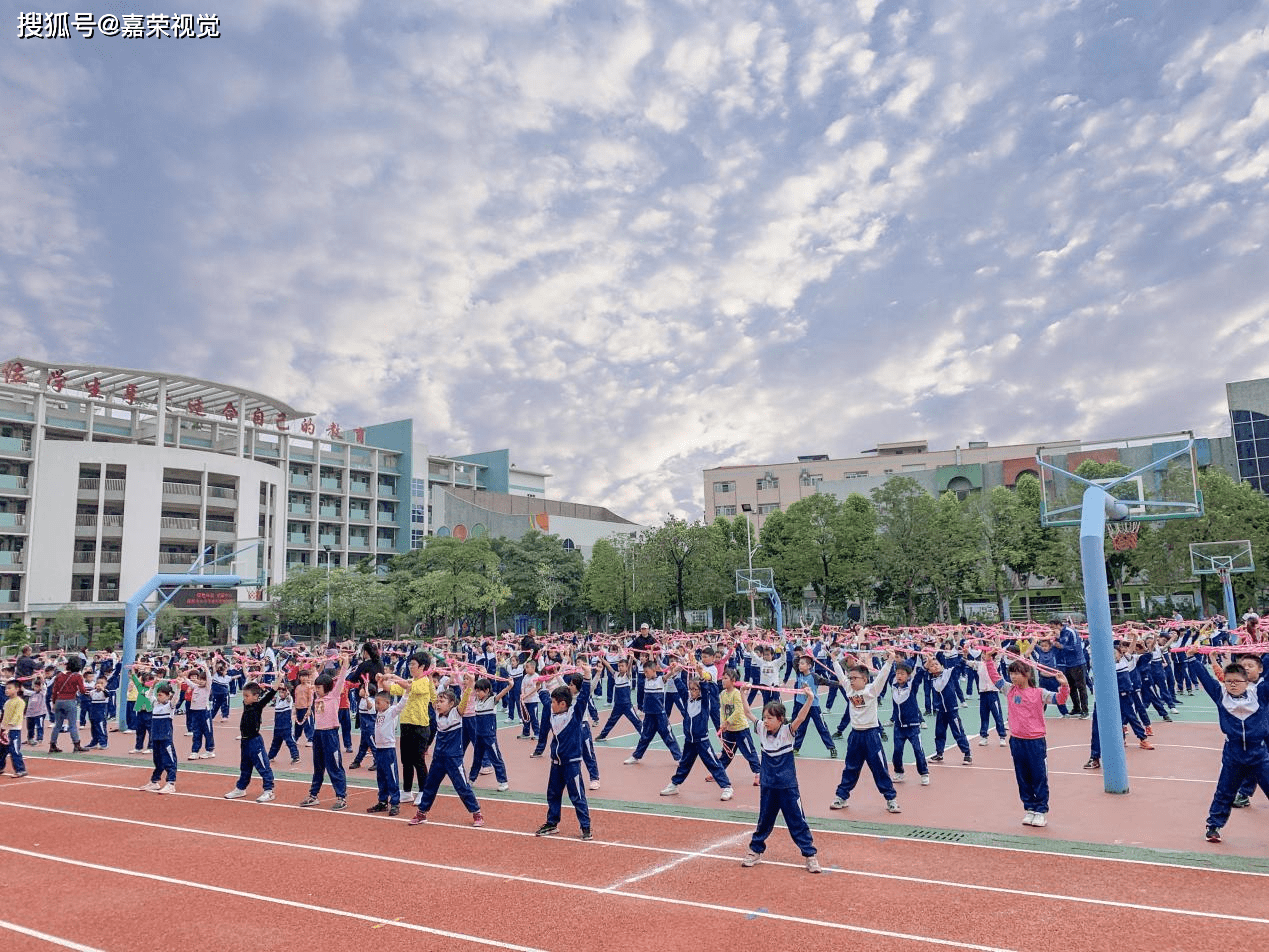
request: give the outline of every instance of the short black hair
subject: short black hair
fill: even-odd
[[[487,677],[481,677],[474,682],[474,689],[482,691],[492,691],[492,683]]]
[[[409,661],[416,663],[421,668],[425,670],[431,666],[432,660],[428,652],[420,650],[411,655]]]
[[[242,689],[243,694],[250,692],[260,696],[264,691],[263,690],[260,684],[254,681],[251,681],[244,685]]]
[[[571,704],[573,700],[573,696],[569,688],[563,686],[555,688],[550,695],[552,701],[559,701],[566,704]]]

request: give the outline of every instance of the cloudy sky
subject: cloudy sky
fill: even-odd
[[[640,521],[700,513],[703,468],[729,463],[783,461],[811,451],[850,456],[879,442],[928,437],[932,446],[1193,430],[1228,435],[1223,382],[1269,374],[1269,2],[742,0],[466,0],[462,3],[255,0],[187,9],[219,14],[221,39],[17,39],[18,13],[41,8],[0,0],[0,324],[7,354],[187,373],[258,389],[347,426],[411,416],[432,453],[509,448],[517,465],[553,472],[552,496],[605,505]],[[89,7],[96,15],[159,11],[103,1]]]

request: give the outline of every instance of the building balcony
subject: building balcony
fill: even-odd
[[[6,550],[0,550],[0,566],[8,565],[13,566],[21,566],[24,562],[24,553],[20,551]]]
[[[370,514],[369,510],[357,509],[349,509],[349,520],[357,522],[370,522]]]
[[[348,546],[352,549],[369,549],[369,539],[366,537],[354,536],[349,536]]]
[[[356,495],[367,496],[371,495],[371,487],[369,482],[355,480],[350,482],[349,487],[350,494]]]
[[[26,517],[24,513],[4,512],[0,512],[0,533],[5,532],[13,532],[15,531],[25,533],[26,529]]]
[[[174,517],[160,517],[161,537],[172,539],[198,541],[200,534],[200,527],[198,518]]]
[[[21,591],[13,590],[0,590],[0,603],[5,603],[12,604],[20,602],[21,598]]]
[[[162,485],[163,502],[172,502],[185,505],[199,505],[202,495],[201,486],[197,484],[184,483],[164,481]]]
[[[78,574],[90,574],[96,565],[96,556],[95,552],[76,551],[73,555],[73,569]]]
[[[340,508],[336,506],[322,506],[319,511],[322,518],[340,519],[341,515]]]
[[[228,536],[232,537],[236,535],[236,525],[232,522],[218,520],[208,519],[205,524],[205,529],[207,536]]]
[[[311,506],[305,506],[293,503],[288,506],[288,512],[290,515],[297,516],[304,518],[311,519],[313,511]]]
[[[289,482],[290,486],[297,488],[308,489],[312,490],[313,486],[312,477],[305,475],[291,474]]]
[[[31,443],[29,439],[21,437],[0,437],[0,456],[10,456],[29,457],[31,453]]]
[[[214,499],[236,503],[238,496],[236,489],[214,486],[208,486],[208,493],[209,500]]]
[[[342,489],[341,482],[338,478],[324,477],[320,481],[320,487],[324,490],[334,490],[338,491]]]
[[[336,547],[340,545],[340,538],[338,534],[323,534],[319,536],[319,545]]]
[[[75,590],[70,593],[70,602],[89,602],[94,601],[94,592],[90,589],[88,590]]]
[[[29,488],[28,477],[8,474],[0,474],[0,494],[9,495],[22,495],[24,496],[29,494]]]
[[[393,485],[380,482],[378,485],[378,496],[382,497],[395,498],[397,497],[397,488]]]
[[[288,533],[288,542],[294,545],[298,545],[306,547],[311,547],[312,543],[312,538],[304,533]]]

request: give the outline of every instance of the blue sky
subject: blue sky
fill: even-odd
[[[39,8],[7,1],[0,69],[0,324],[9,354],[188,373],[259,389],[347,427],[411,416],[432,453],[511,447],[515,464],[553,473],[552,495],[608,506],[639,521],[700,512],[703,467],[791,459],[802,452],[852,455],[879,442],[926,437],[932,446],[1139,434],[1191,427],[1201,435],[1227,435],[1223,382],[1269,375],[1269,2],[1004,2],[536,0],[377,4],[345,0],[255,0],[186,12],[219,14],[221,39],[17,39],[17,13]],[[160,12],[101,1],[94,14]]]

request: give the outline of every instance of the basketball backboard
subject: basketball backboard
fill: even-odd
[[[1190,430],[1149,436],[1108,440],[1065,442],[1053,446],[1036,448],[1042,482],[1041,521],[1044,526],[1079,526],[1083,494],[1089,485],[1100,485],[1128,508],[1126,518],[1138,522],[1194,517],[1203,514],[1202,500],[1197,483],[1198,464],[1195,441]]]
[[[736,594],[748,595],[760,591],[774,591],[774,572],[772,568],[757,568],[753,569],[736,569],[736,585],[735,590]]]
[[[1253,572],[1255,568],[1250,540],[1235,541],[1205,542],[1191,543],[1189,547],[1192,573],[1196,575],[1212,575],[1233,574]]]

